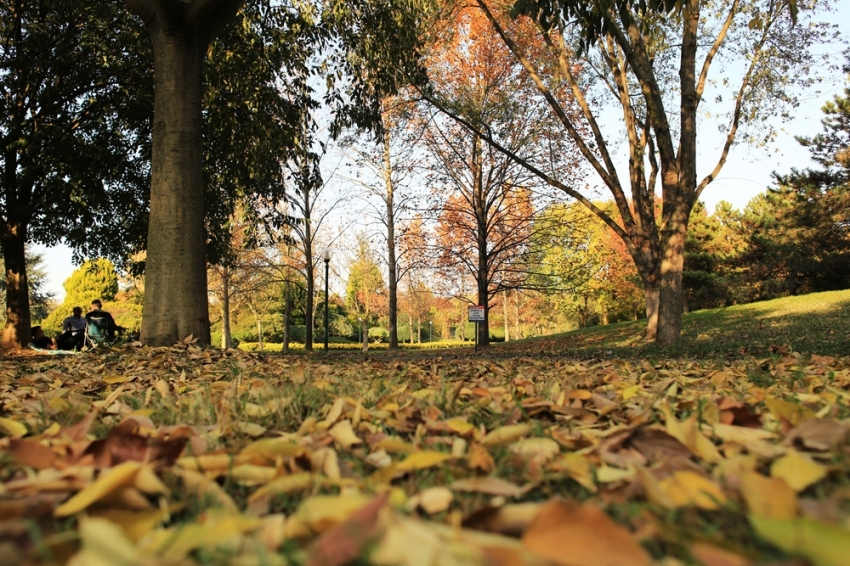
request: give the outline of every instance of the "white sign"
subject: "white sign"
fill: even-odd
[[[468,309],[468,320],[471,322],[485,322],[485,308],[482,306],[469,306]]]

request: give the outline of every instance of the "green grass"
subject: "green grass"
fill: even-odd
[[[582,358],[598,357],[603,358],[669,357],[760,356],[789,351],[822,355],[850,355],[850,289],[805,295],[716,309],[698,311],[684,315],[681,340],[674,345],[663,348],[644,341],[645,321],[626,322],[582,329],[566,333],[510,342],[494,346],[496,350],[506,354],[513,350],[556,352]]]

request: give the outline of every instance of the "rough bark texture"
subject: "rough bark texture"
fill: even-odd
[[[3,332],[2,349],[10,349],[24,346],[31,340],[29,296],[25,254],[26,230],[24,226],[6,223],[0,238],[5,263],[7,287],[6,292],[6,324]]]
[[[151,198],[146,267],[146,291],[144,299],[141,340],[148,345],[165,346],[192,334],[200,343],[210,343],[210,327],[208,314],[204,220],[204,197],[202,171],[201,108],[201,66],[207,42],[196,32],[187,35],[166,33],[159,25],[151,30],[155,60],[155,104],[153,130]]]
[[[683,295],[682,280],[684,261],[684,248],[691,206],[685,201],[676,206],[665,207],[664,229],[662,235],[661,283],[659,297],[657,342],[661,344],[670,344],[675,342],[679,339],[681,332],[683,305]]]

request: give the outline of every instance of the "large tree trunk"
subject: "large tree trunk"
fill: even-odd
[[[222,267],[222,300],[221,304],[222,312],[222,342],[221,347],[224,349],[232,348],[232,343],[230,317],[230,312],[229,271],[226,267]]]
[[[27,346],[31,338],[31,319],[25,251],[26,233],[26,228],[20,224],[6,223],[0,238],[4,258],[6,274],[6,322],[2,339],[2,349],[10,349]]]
[[[150,213],[145,276],[146,280],[141,335],[141,341],[149,345],[167,346],[191,334],[205,345],[211,341],[208,312],[204,219],[204,196],[202,170],[201,66],[208,42],[206,37],[196,30],[181,29],[179,33],[168,33],[156,22],[149,27],[153,42],[155,62],[155,100],[153,132]]]
[[[674,343],[679,339],[681,332],[683,305],[683,289],[682,280],[684,261],[684,248],[690,212],[690,203],[680,201],[669,207],[665,206],[665,213],[664,228],[662,232],[662,247],[661,280],[659,299],[657,343],[662,344],[669,344]]]

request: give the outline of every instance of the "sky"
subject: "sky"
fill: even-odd
[[[772,172],[787,173],[793,168],[801,169],[814,166],[806,149],[801,147],[794,136],[813,136],[821,130],[822,106],[836,94],[841,93],[846,84],[846,77],[841,73],[827,78],[817,87],[821,94],[806,93],[792,120],[782,125],[778,137],[770,146],[758,149],[742,145],[733,146],[728,160],[718,178],[706,188],[701,197],[709,212],[713,211],[717,203],[723,200],[730,202],[735,208],[743,209],[750,199],[772,186]],[[59,303],[65,294],[62,284],[77,267],[71,262],[71,250],[65,246],[53,247],[33,246],[32,251],[43,254],[44,262],[48,276],[47,288]],[[711,169],[717,158],[717,148],[721,141],[709,125],[703,124],[699,131],[700,147],[710,148],[698,155],[698,168],[701,176]],[[850,0],[840,0],[833,3],[836,9],[833,21],[838,22],[844,39],[850,41]],[[842,59],[840,48],[833,48],[835,58]]]

